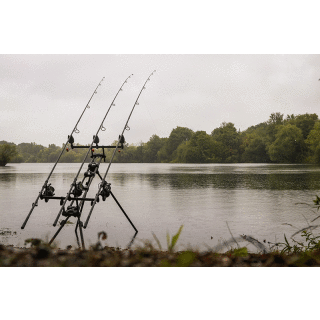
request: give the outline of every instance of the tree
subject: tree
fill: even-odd
[[[158,156],[160,161],[163,162],[169,162],[173,160],[176,156],[176,151],[179,145],[184,142],[190,140],[190,139],[194,133],[191,129],[184,127],[179,127],[179,126],[171,131],[169,138],[166,141],[164,145],[159,151]]]
[[[5,166],[13,157],[17,155],[16,145],[12,144],[5,143],[0,145],[0,166]]]
[[[274,142],[274,141],[276,138],[276,134],[279,127],[280,126],[284,124],[283,117],[284,115],[278,112],[276,113],[272,113],[270,116],[268,121],[267,122],[268,125],[267,128],[268,143],[269,145]]]
[[[306,140],[306,144],[308,145],[311,155],[310,157],[312,162],[320,164],[320,121],[317,122],[316,122],[313,128],[310,132],[307,139]]]
[[[310,132],[313,128],[318,118],[317,114],[310,114],[306,113],[306,114],[296,116],[293,124],[294,124],[299,128],[303,131],[302,132],[304,139],[308,139],[307,138]]]
[[[154,134],[144,146],[143,161],[143,162],[150,163],[154,163],[158,161],[158,157],[157,155],[159,150],[164,146],[166,139],[161,138],[158,136]]]
[[[275,162],[286,163],[292,163],[301,162],[303,157],[304,145],[302,130],[296,126],[291,124],[286,124],[288,125],[281,126],[277,132],[275,137],[275,141],[269,146],[268,151],[271,160]]]
[[[176,157],[173,162],[192,163],[205,163],[212,162],[213,155],[214,149],[214,143],[212,137],[204,131],[198,131],[194,133],[190,140],[182,143],[179,146],[176,153]]]
[[[244,162],[259,163],[265,163],[270,161],[269,157],[266,150],[266,144],[263,138],[256,134],[257,133],[253,133],[247,137],[248,142],[242,155],[242,161]]]
[[[233,123],[229,123],[223,122],[220,127],[213,130],[211,134],[216,147],[217,147],[214,151],[214,155],[217,159],[221,159],[221,162],[228,162],[226,163],[238,162],[240,153],[239,152],[241,141],[240,134],[235,127]]]
[[[269,124],[273,124],[278,125],[283,124],[283,119],[284,115],[278,112],[276,113],[272,113],[269,118],[268,123]]]

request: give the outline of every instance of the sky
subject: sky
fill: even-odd
[[[113,142],[122,131],[131,110],[144,83],[151,73],[156,70],[148,82],[140,97],[129,123],[130,130],[125,132],[126,142],[137,144],[148,141],[153,134],[163,137],[168,137],[171,131],[178,126],[188,127],[195,131],[204,130],[209,134],[223,122],[231,122],[242,131],[253,125],[266,121],[273,112],[288,114],[319,113],[320,97],[320,55],[314,54],[0,54],[0,139],[16,143],[33,142],[47,146],[52,143],[59,145],[65,143],[96,87],[103,77],[105,78],[84,114],[78,126],[80,134],[74,134],[75,142],[86,144],[91,143],[92,137],[97,131],[105,114],[121,85],[129,75],[133,74],[119,94],[104,123],[106,131],[100,134],[100,140],[109,143]]]

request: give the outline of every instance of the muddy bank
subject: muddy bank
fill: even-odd
[[[3,267],[156,267],[177,266],[184,267],[188,266],[193,267],[273,267],[304,266],[320,266],[320,251],[306,254],[285,255],[277,253],[257,254],[247,254],[243,256],[238,256],[231,253],[223,254],[219,254],[212,252],[195,252],[191,251],[171,252],[152,250],[148,248],[141,248],[133,250],[122,250],[118,248],[109,247],[99,248],[93,248],[84,251],[76,250],[64,250],[52,248],[44,245],[30,248],[17,248],[10,246],[0,245],[0,266]]]

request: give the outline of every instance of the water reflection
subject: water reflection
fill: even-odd
[[[15,183],[16,179],[17,179],[17,175],[12,173],[3,173],[5,174],[0,174],[0,182],[1,184],[8,183]]]
[[[179,189],[210,188],[221,189],[251,189],[284,190],[320,190],[320,173],[309,173],[303,174],[299,173],[293,174],[211,174],[189,174],[185,173],[159,174],[133,174],[117,173],[110,176],[109,181],[113,181],[122,186],[139,181],[139,183],[147,183],[154,189],[164,188]]]

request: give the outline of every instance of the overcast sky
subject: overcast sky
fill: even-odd
[[[90,104],[91,108],[87,109],[78,127],[80,133],[74,136],[77,143],[91,143],[92,136],[97,130],[107,109],[124,80],[132,73],[134,74],[119,95],[104,124],[107,129],[99,138],[109,142],[116,140],[123,127],[143,84],[152,71],[156,70],[143,93],[129,123],[131,130],[125,133],[127,142],[132,143],[147,142],[153,133],[167,138],[172,129],[178,126],[188,127],[195,131],[203,130],[209,133],[223,122],[233,122],[237,129],[244,130],[250,126],[266,121],[271,113],[276,112],[287,114],[319,113],[320,97],[320,55],[193,55],[47,55],[0,55],[0,139],[16,143],[27,142],[35,142],[46,146],[51,143],[60,145],[65,142],[98,83],[105,76],[105,80]]]

